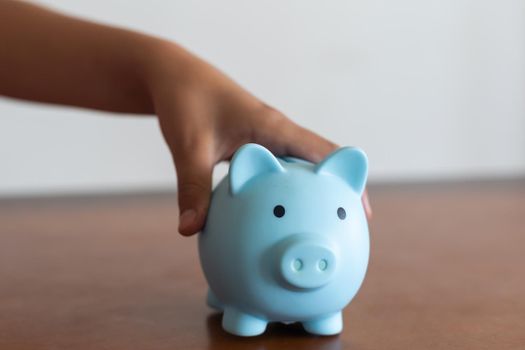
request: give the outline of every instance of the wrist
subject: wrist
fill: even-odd
[[[173,89],[180,85],[187,85],[191,83],[192,73],[192,67],[196,58],[181,47],[174,43],[169,41],[157,38],[149,38],[143,45],[141,50],[142,54],[140,60],[140,72],[141,78],[150,94],[153,99],[159,91],[166,89]]]

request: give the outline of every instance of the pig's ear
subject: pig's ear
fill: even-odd
[[[239,193],[246,183],[255,177],[265,174],[277,172],[284,172],[285,170],[271,152],[262,146],[253,143],[251,144],[247,144],[239,148],[234,155],[231,161],[229,171],[229,179],[230,191],[233,196]]]
[[[329,173],[338,176],[348,183],[353,190],[360,195],[361,195],[364,189],[366,182],[368,170],[368,162],[366,154],[360,148],[344,147],[335,151],[329,155],[315,167],[315,173]]]

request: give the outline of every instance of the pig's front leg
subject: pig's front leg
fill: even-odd
[[[213,292],[211,289],[208,289],[207,297],[206,301],[208,306],[219,311],[221,311],[224,309],[223,305]]]
[[[261,334],[265,331],[267,325],[267,321],[261,319],[248,314],[242,312],[235,308],[229,307],[225,307],[224,314],[222,320],[222,325],[225,330],[236,335],[243,336],[255,336]]]
[[[327,315],[320,318],[308,321],[302,322],[303,327],[307,332],[318,335],[332,335],[339,334],[342,330],[343,323],[341,311],[333,314]]]

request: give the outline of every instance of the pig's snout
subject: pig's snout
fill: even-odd
[[[292,286],[298,288],[309,289],[321,287],[329,282],[333,276],[336,269],[337,259],[335,252],[323,239],[307,239],[298,235],[288,240],[283,244],[279,264],[279,271],[283,279]]]

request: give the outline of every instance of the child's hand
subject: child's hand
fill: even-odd
[[[291,155],[317,162],[338,146],[297,125],[244,90],[220,72],[175,44],[143,34],[72,18],[22,1],[2,1],[0,5],[0,42],[6,50],[0,50],[0,94],[23,99],[117,112],[158,115],[162,131],[173,156],[179,182],[179,200],[181,215],[179,231],[185,235],[190,235],[202,229],[207,211],[211,190],[212,167],[221,160],[229,159],[238,147],[249,142],[262,144],[277,155]],[[370,211],[365,191],[364,202],[368,216]]]
[[[223,160],[230,159],[237,148],[246,143],[253,142],[261,144],[277,155],[288,155],[295,156],[315,162],[322,160],[327,154],[336,149],[337,145],[294,123],[280,112],[261,102],[216,69],[173,44],[167,44],[159,50],[158,58],[147,75],[155,110],[159,118],[162,131],[171,151],[177,169],[179,203],[181,212],[179,232],[184,235],[190,235],[199,231],[203,226],[209,203],[212,183],[212,171],[215,164]],[[370,214],[368,202],[364,200],[366,212]]]

